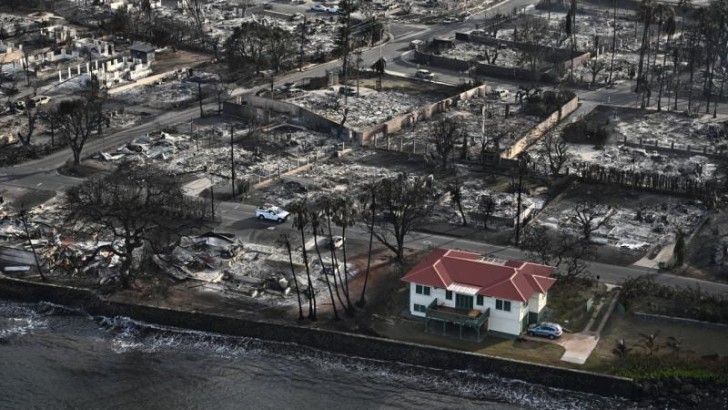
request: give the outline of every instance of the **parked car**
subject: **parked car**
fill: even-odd
[[[506,98],[510,95],[510,91],[503,89],[497,89],[493,91],[494,95],[495,95],[499,98]]]
[[[416,50],[424,44],[424,41],[422,40],[416,39],[418,40],[412,40],[410,43],[409,48],[411,49]]]
[[[339,93],[340,94],[350,96],[355,96],[356,94],[356,90],[354,87],[346,86],[341,86],[338,91]]]
[[[543,323],[529,327],[527,331],[528,336],[532,336],[547,337],[552,340],[560,337],[563,333],[562,327],[558,324],[547,322],[543,322]]]
[[[333,7],[328,7],[326,11],[331,14],[338,14],[339,10],[338,6],[331,6]]]
[[[325,12],[329,9],[327,7],[322,4],[315,4],[311,9],[312,11],[321,12]]]
[[[454,17],[448,17],[442,20],[443,25],[444,24],[451,24],[459,21],[458,20],[458,19]]]
[[[428,70],[424,69],[418,69],[414,77],[422,79],[430,80],[434,79],[434,74]]]
[[[346,239],[341,236],[334,236],[329,240],[328,244],[328,248],[331,249],[337,249],[342,247]]]
[[[33,97],[32,100],[36,105],[43,105],[49,103],[51,100],[51,98],[47,96],[35,96],[37,97]]]
[[[275,221],[279,223],[286,221],[290,213],[276,206],[268,204],[265,204],[257,208],[256,213],[256,217],[260,220],[266,220]]]

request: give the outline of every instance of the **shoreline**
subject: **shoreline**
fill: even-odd
[[[173,309],[137,302],[133,303],[107,300],[90,289],[34,282],[0,275],[0,297],[14,301],[31,302],[45,301],[82,309],[91,315],[112,317],[121,316],[150,323],[186,329],[279,342],[296,344],[333,353],[444,370],[467,371],[483,374],[491,373],[501,377],[520,380],[549,387],[589,393],[607,397],[617,397],[639,401],[644,394],[638,383],[630,379],[479,354],[333,330],[312,328],[293,324],[272,323],[233,315]]]

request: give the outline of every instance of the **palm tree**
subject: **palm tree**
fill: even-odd
[[[353,307],[350,296],[348,278],[348,269],[346,247],[346,229],[355,225],[358,215],[358,211],[353,200],[349,196],[341,195],[335,201],[335,205],[333,217],[334,223],[342,229],[341,235],[344,239],[342,247],[344,271],[344,293],[347,304],[347,309],[353,312]]]
[[[658,330],[653,333],[649,334],[639,333],[641,340],[638,346],[646,350],[650,356],[659,351],[660,347],[659,342],[658,344],[657,338],[660,332]]]
[[[611,84],[613,80],[614,61],[616,49],[616,42],[617,20],[617,0],[614,0],[613,17],[613,32],[611,60],[610,67],[609,78],[608,82]]]
[[[321,224],[321,210],[313,207],[309,211],[309,217],[313,233],[315,248],[322,270],[325,266],[321,254],[318,242],[318,235],[323,232],[323,228]],[[329,291],[334,313],[335,320],[341,320],[336,306],[336,302],[328,275],[324,269],[322,272],[326,279],[327,286]],[[334,270],[333,262],[331,267],[333,275]]]
[[[311,278],[306,243],[305,230],[310,224],[307,199],[305,197],[302,199],[294,202],[288,206],[294,216],[293,223],[293,227],[300,231],[301,237],[303,261],[306,269],[309,295],[309,313],[308,318],[311,320],[317,320],[316,313],[316,303],[315,292]]]
[[[335,251],[335,249],[332,245],[329,249],[331,255],[333,272],[332,274],[334,281],[334,288],[339,302],[350,315],[348,308],[340,294],[339,289],[339,285],[336,280],[338,276],[338,282],[341,283],[340,271],[339,267],[338,258]],[[323,214],[326,220],[327,225],[328,237],[331,242],[333,241],[333,234],[331,226],[335,206],[332,199],[328,197],[324,197],[321,202],[323,209]]]
[[[640,49],[640,53],[637,76],[637,84],[635,90],[636,93],[641,93],[643,96],[641,106],[641,108],[645,108],[644,94],[647,90],[644,72],[644,58],[649,46],[648,35],[653,19],[654,10],[656,6],[654,0],[643,0],[638,11],[638,18],[643,24],[643,28],[642,41]]]
[[[657,24],[657,39],[655,43],[656,47],[655,51],[653,55],[652,68],[649,68],[649,61],[648,64],[649,81],[648,86],[650,92],[647,93],[647,105],[649,106],[650,102],[651,92],[656,66],[656,60],[660,50],[660,42],[663,31],[663,27],[666,23],[668,19],[672,18],[673,24],[673,33],[674,31],[674,19],[675,13],[673,8],[665,4],[659,3],[654,7],[653,16]],[[661,70],[664,71],[664,64]]]
[[[366,304],[366,290],[370,272],[372,253],[374,230],[374,226],[376,214],[376,184],[367,184],[366,189],[369,195],[369,199],[362,202],[369,203],[368,211],[370,219],[370,223],[369,230],[370,234],[368,251],[367,266],[365,274],[365,278],[360,298],[356,305],[363,308]]]
[[[299,310],[299,320],[303,320],[304,317],[302,308],[302,304],[300,294],[300,290],[298,285],[298,281],[296,277],[295,269],[292,257],[292,253],[290,240],[287,234],[283,234],[280,236],[280,240],[286,247],[289,258],[290,265],[293,279],[296,291]]]
[[[662,68],[660,72],[658,100],[657,110],[661,112],[661,104],[662,94],[665,77],[666,60],[672,37],[676,30],[675,13],[674,9],[667,5],[664,9],[664,31],[667,36],[666,44],[663,59]],[[673,66],[673,75],[677,75],[678,66]],[[668,111],[669,109],[669,99],[668,101]]]

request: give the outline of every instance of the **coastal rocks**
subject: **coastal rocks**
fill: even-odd
[[[640,382],[640,387],[642,391],[642,398],[639,402],[639,408],[691,408],[695,407],[716,409],[728,407],[728,385],[712,379],[690,379],[674,377],[670,378]]]

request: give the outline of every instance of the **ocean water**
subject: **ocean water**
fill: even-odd
[[[5,409],[76,409],[317,409],[469,409],[503,409],[526,408],[553,409],[597,409],[630,407],[630,401],[550,388],[494,376],[433,369],[345,356],[291,344],[277,343],[248,338],[231,337],[146,324],[126,318],[91,317],[83,312],[48,303],[24,304],[0,300],[0,408]]]

